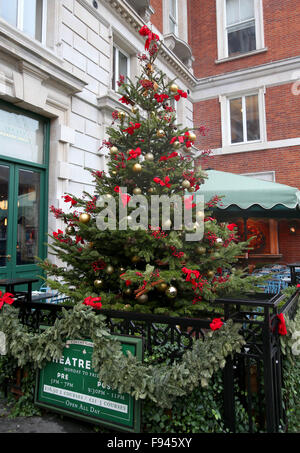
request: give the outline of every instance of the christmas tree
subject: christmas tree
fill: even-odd
[[[140,34],[146,38],[145,47],[146,53],[138,55],[141,66],[141,75],[134,81],[121,77],[118,83],[121,103],[124,107],[113,113],[112,125],[107,130],[108,139],[102,145],[109,148],[110,158],[107,172],[90,169],[95,180],[95,190],[93,194],[83,193],[81,198],[67,194],[63,197],[67,207],[65,212],[52,206],[51,210],[56,217],[62,220],[64,227],[53,233],[50,248],[63,265],[53,265],[48,259],[40,265],[46,272],[49,286],[72,298],[75,303],[84,303],[100,308],[121,309],[146,312],[191,315],[197,311],[210,310],[212,302],[221,295],[244,292],[253,290],[253,278],[247,277],[242,270],[236,270],[232,266],[247,249],[247,243],[239,242],[236,225],[220,223],[212,216],[211,209],[218,201],[217,197],[200,209],[196,199],[202,184],[207,176],[200,165],[195,165],[194,153],[196,136],[194,131],[177,124],[174,104],[188,96],[175,82],[168,80],[166,76],[155,64],[159,51],[159,37],[143,25]],[[153,201],[164,195],[166,200],[177,195],[176,202],[170,204],[170,212],[160,208],[155,226],[152,221]],[[191,222],[176,226],[175,217],[182,209],[189,214]],[[203,236],[202,240],[187,240],[187,235],[200,231],[203,226]],[[135,228],[138,217],[144,219],[142,226]],[[136,200],[141,201],[142,208],[137,209]]]

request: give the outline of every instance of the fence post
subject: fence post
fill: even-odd
[[[223,374],[224,396],[224,419],[225,425],[233,434],[235,431],[235,412],[234,389],[234,379],[233,360],[231,356],[229,356],[226,361],[226,364],[224,368]]]
[[[277,374],[273,368],[274,362],[274,357],[276,357],[277,348],[273,346],[272,341],[271,323],[269,307],[265,307],[263,333],[263,349],[264,371],[264,389],[265,393],[266,413],[266,431],[269,433],[274,433],[278,432],[278,427],[276,421],[276,404],[277,408],[282,402],[277,400],[275,404],[275,398],[279,396],[278,394],[275,394],[275,387],[277,387],[275,380],[277,378]]]

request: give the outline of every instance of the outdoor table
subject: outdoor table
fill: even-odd
[[[287,265],[290,269],[291,275],[291,284],[292,286],[297,284],[297,276],[300,276],[300,272],[296,272],[296,269],[297,267],[300,268],[300,262],[296,262],[296,263],[287,264]]]
[[[11,293],[15,295],[16,295],[15,286],[22,285],[22,284],[27,285],[27,292],[19,292],[19,294],[26,294],[27,296],[27,301],[31,303],[32,297],[32,284],[39,281],[38,279],[34,278],[17,278],[15,279],[1,279],[0,282],[0,287],[5,287],[5,292]]]

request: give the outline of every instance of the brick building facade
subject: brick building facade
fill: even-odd
[[[207,165],[212,169],[241,174],[245,174],[300,188],[300,126],[300,93],[298,80],[300,80],[300,44],[296,37],[300,30],[300,3],[296,0],[253,0],[244,2],[239,0],[226,0],[204,1],[189,0],[189,39],[194,59],[193,68],[197,83],[193,91],[194,113],[194,127],[204,125],[209,129],[205,137],[199,135],[197,145],[199,149],[212,149],[212,157]],[[269,262],[275,261],[292,262],[300,259],[300,223],[296,231],[296,235],[291,236],[289,227],[290,221],[282,219],[278,223],[278,255],[273,257],[266,255],[259,260]],[[201,11],[199,15],[193,13],[200,7]]]

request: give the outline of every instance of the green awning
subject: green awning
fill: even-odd
[[[221,211],[233,206],[237,207],[243,210],[247,210],[254,207],[262,208],[268,210],[282,208],[297,210],[300,206],[300,192],[297,188],[277,183],[257,179],[247,176],[243,176],[215,170],[206,170],[208,177],[205,182],[195,194],[204,195],[204,201],[207,202],[217,195],[223,196],[221,201],[218,206]]]

